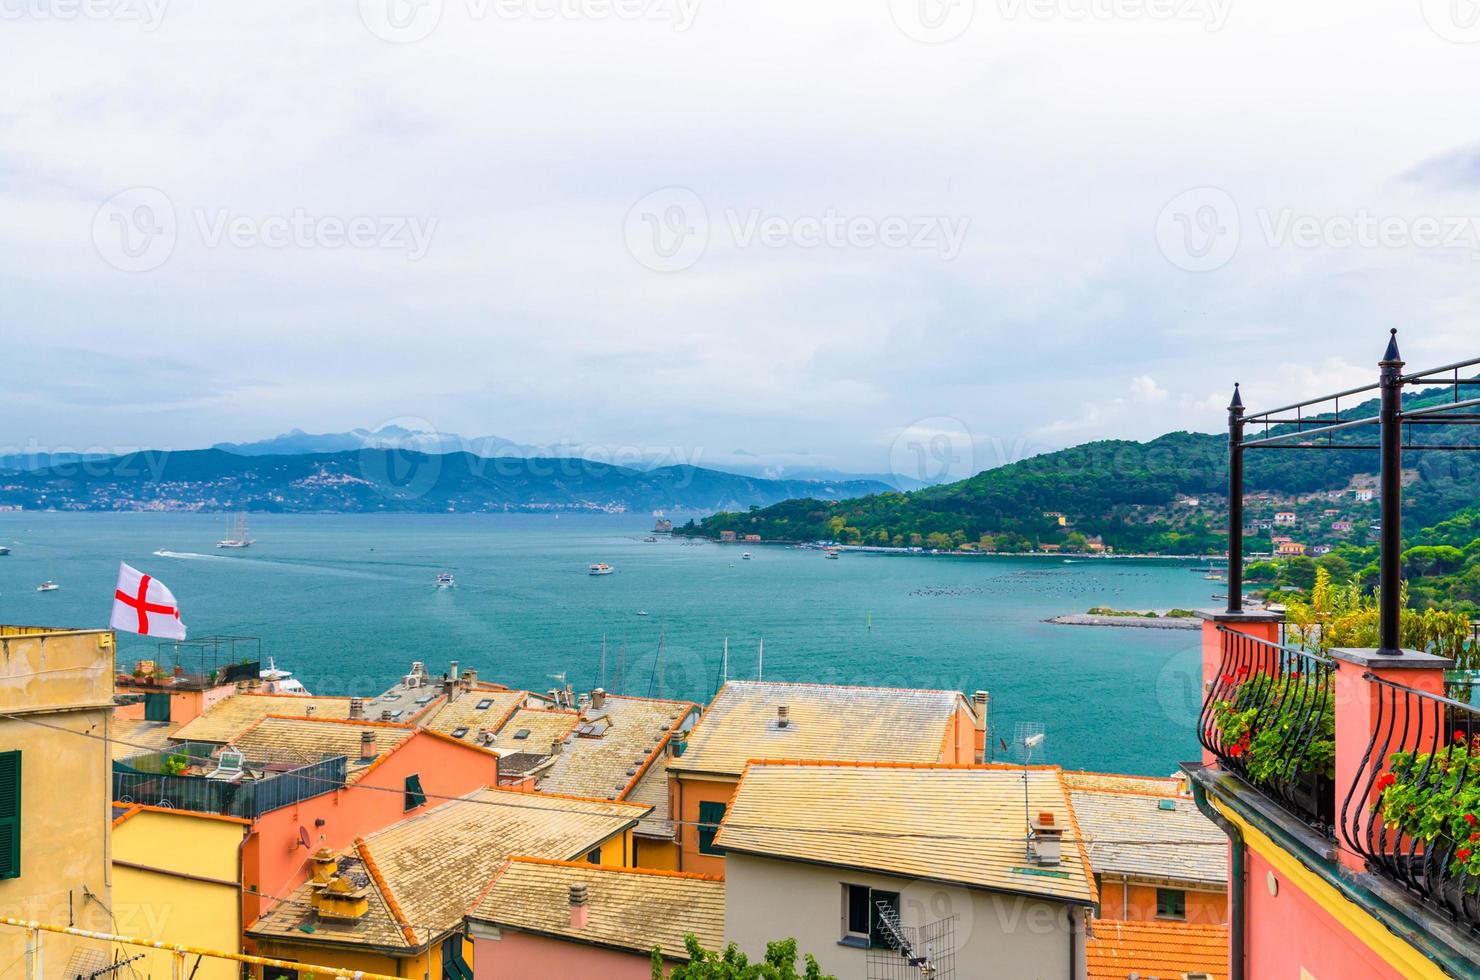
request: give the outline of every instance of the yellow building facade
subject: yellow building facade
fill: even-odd
[[[113,933],[110,850],[111,799],[109,728],[113,703],[114,638],[111,631],[0,626],[0,916]],[[55,976],[94,971],[112,959],[107,945],[66,935],[41,934],[41,969]],[[25,964],[27,939],[24,930],[0,927],[0,963]]]
[[[235,952],[240,950],[242,898],[238,880],[240,847],[250,831],[250,822],[239,818],[134,805],[115,818],[113,829],[113,907],[120,934],[160,942]],[[233,980],[241,974],[239,965],[229,960],[203,959],[195,971],[195,980]],[[134,968],[143,975],[161,977],[170,975],[170,953],[153,952]]]

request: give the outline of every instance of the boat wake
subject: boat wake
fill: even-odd
[[[154,556],[187,560],[227,561],[232,560],[222,556],[194,553],[169,551],[161,549],[153,552]]]

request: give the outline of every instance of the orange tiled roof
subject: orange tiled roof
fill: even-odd
[[[1228,930],[1226,926],[1193,925],[1177,923],[1094,920],[1091,924],[1092,936],[1086,946],[1088,980],[1125,980],[1132,976],[1172,980],[1189,973],[1208,973],[1217,980],[1228,980]]]

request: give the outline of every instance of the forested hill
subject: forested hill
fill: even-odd
[[[791,500],[747,513],[720,513],[682,530],[686,533],[718,538],[723,531],[759,535],[766,540],[830,540],[855,544],[1021,551],[1048,544],[1079,550],[1096,536],[1115,551],[1203,554],[1226,551],[1227,435],[1174,432],[1147,442],[1101,440],[989,470],[959,482],[907,493],[886,492],[844,501]],[[1379,468],[1375,450],[1321,451],[1255,450],[1247,454],[1246,483],[1251,521],[1291,507],[1300,495],[1324,494],[1318,503],[1307,499],[1298,509],[1304,529],[1351,520],[1354,530],[1339,532],[1361,544],[1376,516],[1376,504],[1359,502],[1351,488],[1369,483]],[[1404,460],[1410,483],[1405,494],[1405,518],[1415,527],[1437,524],[1473,502],[1480,484],[1480,453],[1412,453]],[[1438,443],[1475,442],[1480,430],[1433,426],[1422,437]],[[1376,442],[1375,427],[1337,433],[1336,442]],[[1342,412],[1342,419],[1374,415],[1376,401]],[[1446,396],[1433,391],[1409,396],[1409,404],[1424,404]]]

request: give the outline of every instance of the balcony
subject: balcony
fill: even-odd
[[[114,680],[120,690],[152,692],[161,690],[206,691],[221,685],[237,683],[258,683],[261,671],[260,639],[252,637],[213,635],[182,641],[166,641],[158,644],[159,653],[154,660],[141,660],[134,664],[131,672],[120,672]]]
[[[140,804],[253,819],[271,811],[343,788],[346,780],[347,758],[335,755],[307,765],[246,759],[241,753],[202,743],[184,743],[167,751],[146,753],[113,763],[113,797],[115,804]]]
[[[1225,771],[1235,774],[1321,836],[1332,837],[1336,825],[1334,682],[1334,662],[1325,656],[1218,627],[1221,657],[1216,675],[1211,678],[1199,721],[1199,740]]]
[[[1366,860],[1367,871],[1401,887],[1414,901],[1476,935],[1480,935],[1480,709],[1470,703],[1409,687],[1367,673],[1363,678],[1373,685],[1375,725],[1357,778],[1347,791],[1341,809],[1341,830],[1347,846]]]

